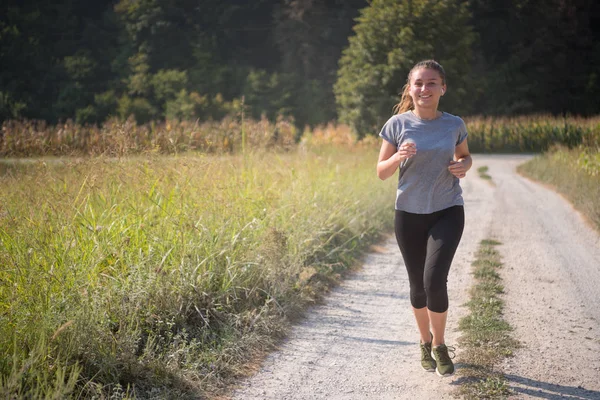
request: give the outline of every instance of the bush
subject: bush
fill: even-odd
[[[137,97],[133,99],[126,95],[123,95],[118,102],[118,113],[122,119],[126,119],[130,116],[134,117],[136,122],[142,124],[150,121],[156,117],[157,115],[155,108],[151,105],[149,101],[144,98]]]

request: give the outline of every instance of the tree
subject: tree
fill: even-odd
[[[348,37],[351,33],[352,21],[358,14],[358,10],[368,4],[365,0],[286,0],[274,11],[274,35],[281,59],[281,69],[290,80],[289,84],[293,89],[290,95],[289,107],[299,127],[326,122],[336,118],[335,99],[333,91],[341,51],[347,44]]]
[[[446,70],[448,91],[440,107],[452,113],[462,114],[469,111],[470,101],[467,84],[471,67],[471,49],[475,36],[469,23],[470,17],[466,1],[418,0],[373,0],[367,8],[363,9],[354,30],[356,35],[349,39],[349,47],[344,50],[336,83],[334,89],[340,120],[352,126],[360,136],[376,132],[391,115],[393,106],[398,103],[400,93],[412,66],[419,61],[432,58],[441,63]]]
[[[600,70],[598,66],[600,61],[599,29],[600,5],[596,0],[510,0],[471,0],[470,7],[473,17],[473,24],[480,38],[474,50],[478,58],[476,79],[486,83],[484,91],[494,96],[479,96],[475,112],[485,114],[525,114],[537,112],[550,112],[554,114],[574,113],[588,115],[598,112],[598,103],[595,99],[600,88]]]

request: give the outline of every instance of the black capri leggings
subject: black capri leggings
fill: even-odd
[[[464,226],[464,211],[463,206],[455,206],[430,214],[415,214],[396,210],[395,217],[395,232],[397,241],[407,269],[410,285],[410,297],[412,306],[417,309],[426,307],[431,311],[440,313],[445,312],[448,308],[447,279],[449,269],[463,232]]]

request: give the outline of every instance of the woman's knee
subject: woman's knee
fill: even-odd
[[[447,290],[443,290],[438,292],[427,292],[427,305],[428,309],[434,312],[441,313],[447,311],[449,306]]]
[[[425,286],[425,290],[427,301],[427,306],[431,311],[438,312],[445,312],[448,307],[448,300],[447,283],[446,278],[442,280],[428,281]]]
[[[421,290],[411,288],[410,295],[411,304],[414,308],[418,309],[422,308],[427,307],[428,302],[428,298],[425,290],[423,289],[419,289]]]

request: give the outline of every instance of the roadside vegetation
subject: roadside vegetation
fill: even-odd
[[[600,117],[586,118],[571,117],[563,118],[540,114],[526,116],[512,117],[469,117],[465,119],[469,136],[469,147],[473,152],[500,153],[544,152],[556,145],[561,145],[571,148],[581,145],[588,146],[600,146]]]
[[[3,122],[0,134],[0,157],[73,156],[97,155],[120,156],[151,153],[178,154],[190,151],[212,154],[228,154],[241,152],[245,146],[249,149],[292,149],[301,137],[314,133],[319,143],[344,144],[354,143],[357,137],[347,125],[332,123],[315,127],[311,132],[298,131],[292,120],[280,118],[274,123],[264,118],[260,120],[244,119],[243,107],[239,106],[235,112],[218,121],[181,121],[176,119],[137,125],[134,119],[122,120],[114,118],[100,125],[82,125],[69,121],[56,125],[49,125],[41,121],[22,121],[10,120]],[[518,117],[465,117],[469,138],[469,146],[472,152],[496,153],[541,152],[547,151],[557,145],[573,148],[580,146],[597,150],[600,146],[600,117],[588,118],[559,118],[548,115],[533,115]],[[375,137],[362,132],[363,139],[372,142]]]
[[[511,335],[512,327],[503,319],[502,312],[505,303],[500,297],[503,292],[502,280],[498,272],[502,266],[500,254],[494,247],[501,243],[488,239],[482,241],[476,255],[476,259],[473,263],[473,274],[476,282],[470,291],[471,298],[467,305],[471,313],[459,320],[459,328],[462,332],[460,339],[461,346],[464,350],[457,362],[463,365],[457,372],[462,378],[458,393],[466,399],[502,399],[507,397],[510,393],[507,382],[502,373],[495,369],[497,365],[503,358],[511,356],[519,344]]]
[[[379,139],[368,135],[359,142],[347,125],[328,124],[300,133],[290,121],[244,120],[241,114],[206,123],[170,121],[138,125],[131,121],[113,120],[99,127],[67,123],[54,126],[28,121],[4,121],[0,138],[0,156],[11,158],[0,161],[0,300],[0,398],[194,398],[218,395],[230,381],[244,374],[250,359],[271,348],[307,305],[316,302],[354,263],[364,249],[393,227],[394,178],[382,183],[374,176]],[[466,119],[473,151],[495,151],[505,146],[530,151],[543,148],[553,141],[564,144],[560,154],[572,161],[574,152],[598,143],[597,120],[549,119],[546,125],[536,124],[542,117],[514,119]],[[593,167],[581,160],[580,174]]]
[[[208,120],[203,122],[174,120],[137,124],[133,118],[125,120],[114,118],[100,125],[81,125],[69,120],[61,124],[50,125],[42,121],[24,121],[10,120],[3,123],[0,135],[0,156],[7,157],[73,156],[122,156],[151,153],[166,154],[178,154],[190,151],[212,154],[228,154],[241,152],[244,146],[252,150],[269,149],[285,150],[294,147],[301,132],[288,120],[282,119],[272,122],[264,118],[260,120],[244,119],[242,113],[230,115],[219,121]]]
[[[477,170],[479,177],[485,180],[488,180],[492,185],[494,184],[490,175],[487,173],[489,169],[490,168],[486,166],[482,166],[478,168],[477,169]]]
[[[0,316],[0,398],[196,398],[219,393],[226,382],[243,373],[244,362],[272,345],[305,306],[314,302],[349,268],[363,249],[392,227],[394,182],[379,182],[375,175],[376,148],[366,143],[349,146],[313,145],[329,141],[325,128],[291,150],[271,152],[255,151],[237,155],[190,155],[46,160],[23,163],[3,163],[0,176]]]
[[[600,231],[600,145],[597,141],[594,146],[581,146],[570,149],[564,146],[557,146],[517,168],[519,173],[530,178],[552,186],[556,190],[564,196],[589,220],[596,230]]]

